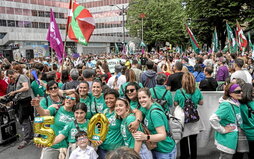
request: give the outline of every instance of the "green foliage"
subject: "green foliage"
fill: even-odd
[[[186,16],[181,4],[181,0],[136,0],[129,3],[134,3],[128,8],[127,28],[129,29],[129,33],[133,36],[142,38],[141,37],[142,24],[140,16],[141,12],[145,14],[143,21],[144,37],[144,41],[146,44],[155,45],[165,44],[166,40],[172,44],[183,44],[187,40],[185,36],[186,33],[184,25],[186,22]],[[136,1],[140,2],[135,4]]]
[[[248,30],[254,27],[254,15],[253,4],[252,0],[212,0],[206,1],[208,0],[186,0],[187,4],[187,10],[188,18],[191,18],[191,23],[190,27],[196,36],[198,40],[208,44],[210,47],[214,27],[217,27],[218,37],[222,44],[222,48],[224,47],[226,38],[226,21],[232,28],[236,28],[236,19],[241,23],[246,23],[249,25],[244,29]]]

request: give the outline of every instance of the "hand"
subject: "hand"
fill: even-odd
[[[92,144],[95,146],[99,146],[104,142],[100,140],[98,141],[94,141],[96,142]]]
[[[132,134],[135,139],[135,140],[140,141],[145,141],[147,139],[146,134],[142,133],[144,132],[138,131],[137,132]]]
[[[225,133],[229,133],[233,131],[236,127],[235,126],[227,125],[223,128],[225,129]]]
[[[53,104],[48,107],[53,107],[57,109],[59,109],[59,105],[57,104]]]
[[[31,105],[35,107],[39,107],[40,105],[40,98],[38,96],[34,98],[31,100]]]
[[[11,92],[7,95],[12,96],[13,96],[17,93],[14,91]]]
[[[129,126],[129,130],[133,133],[137,131],[135,130],[137,130],[139,126],[139,122],[136,120],[132,122],[131,122]]]

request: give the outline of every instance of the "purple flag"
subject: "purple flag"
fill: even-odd
[[[47,39],[50,43],[50,47],[56,52],[57,59],[58,57],[58,62],[61,64],[64,57],[66,57],[66,53],[64,52],[64,48],[62,40],[58,26],[55,20],[54,14],[51,8],[50,10],[50,24],[48,30]]]

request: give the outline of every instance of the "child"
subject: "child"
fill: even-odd
[[[84,131],[79,131],[75,136],[77,142],[77,146],[78,146],[71,154],[69,159],[97,159],[98,157],[97,153],[96,152],[93,147],[89,146],[89,141],[87,137],[87,133]]]
[[[218,88],[218,84],[217,81],[210,75],[213,73],[213,69],[210,67],[206,67],[205,70],[205,74],[206,78],[200,82],[199,87],[201,91],[216,91],[217,86]]]

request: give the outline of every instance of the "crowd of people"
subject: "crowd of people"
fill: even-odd
[[[183,137],[180,141],[180,151],[177,150],[177,144],[169,133],[171,128],[169,127],[167,115],[173,113],[174,107],[180,106],[183,110],[186,106],[186,99],[191,100],[195,109],[204,104],[203,91],[224,91],[224,95],[218,101],[218,108],[209,119],[212,127],[215,131],[214,137],[216,147],[220,153],[220,159],[242,159],[244,154],[248,152],[249,158],[254,158],[254,104],[253,100],[254,66],[251,54],[241,55],[226,53],[206,53],[196,54],[191,52],[182,54],[176,53],[157,52],[132,55],[116,55],[108,54],[94,55],[88,54],[77,57],[67,57],[62,65],[58,63],[57,59],[45,58],[35,58],[28,61],[15,61],[11,63],[7,59],[0,60],[0,94],[1,98],[8,96],[12,97],[12,106],[16,113],[19,122],[23,129],[23,140],[17,148],[21,149],[29,145],[36,134],[33,133],[33,121],[35,116],[54,116],[54,124],[50,125],[56,135],[51,147],[37,146],[42,148],[41,159],[75,159],[82,158],[99,159],[122,157],[128,155],[133,158],[152,159],[176,159],[178,152],[180,152],[180,159],[197,158],[197,135],[205,129],[202,118],[194,122],[184,124]],[[97,140],[94,145],[89,141],[87,131],[90,119],[97,113],[104,113],[110,123],[105,141]],[[110,72],[107,60],[116,58],[125,59],[114,65],[114,71]],[[157,145],[152,149],[147,145],[147,140]],[[145,133],[145,127],[149,130],[150,134]],[[166,101],[160,103],[157,99]]]

